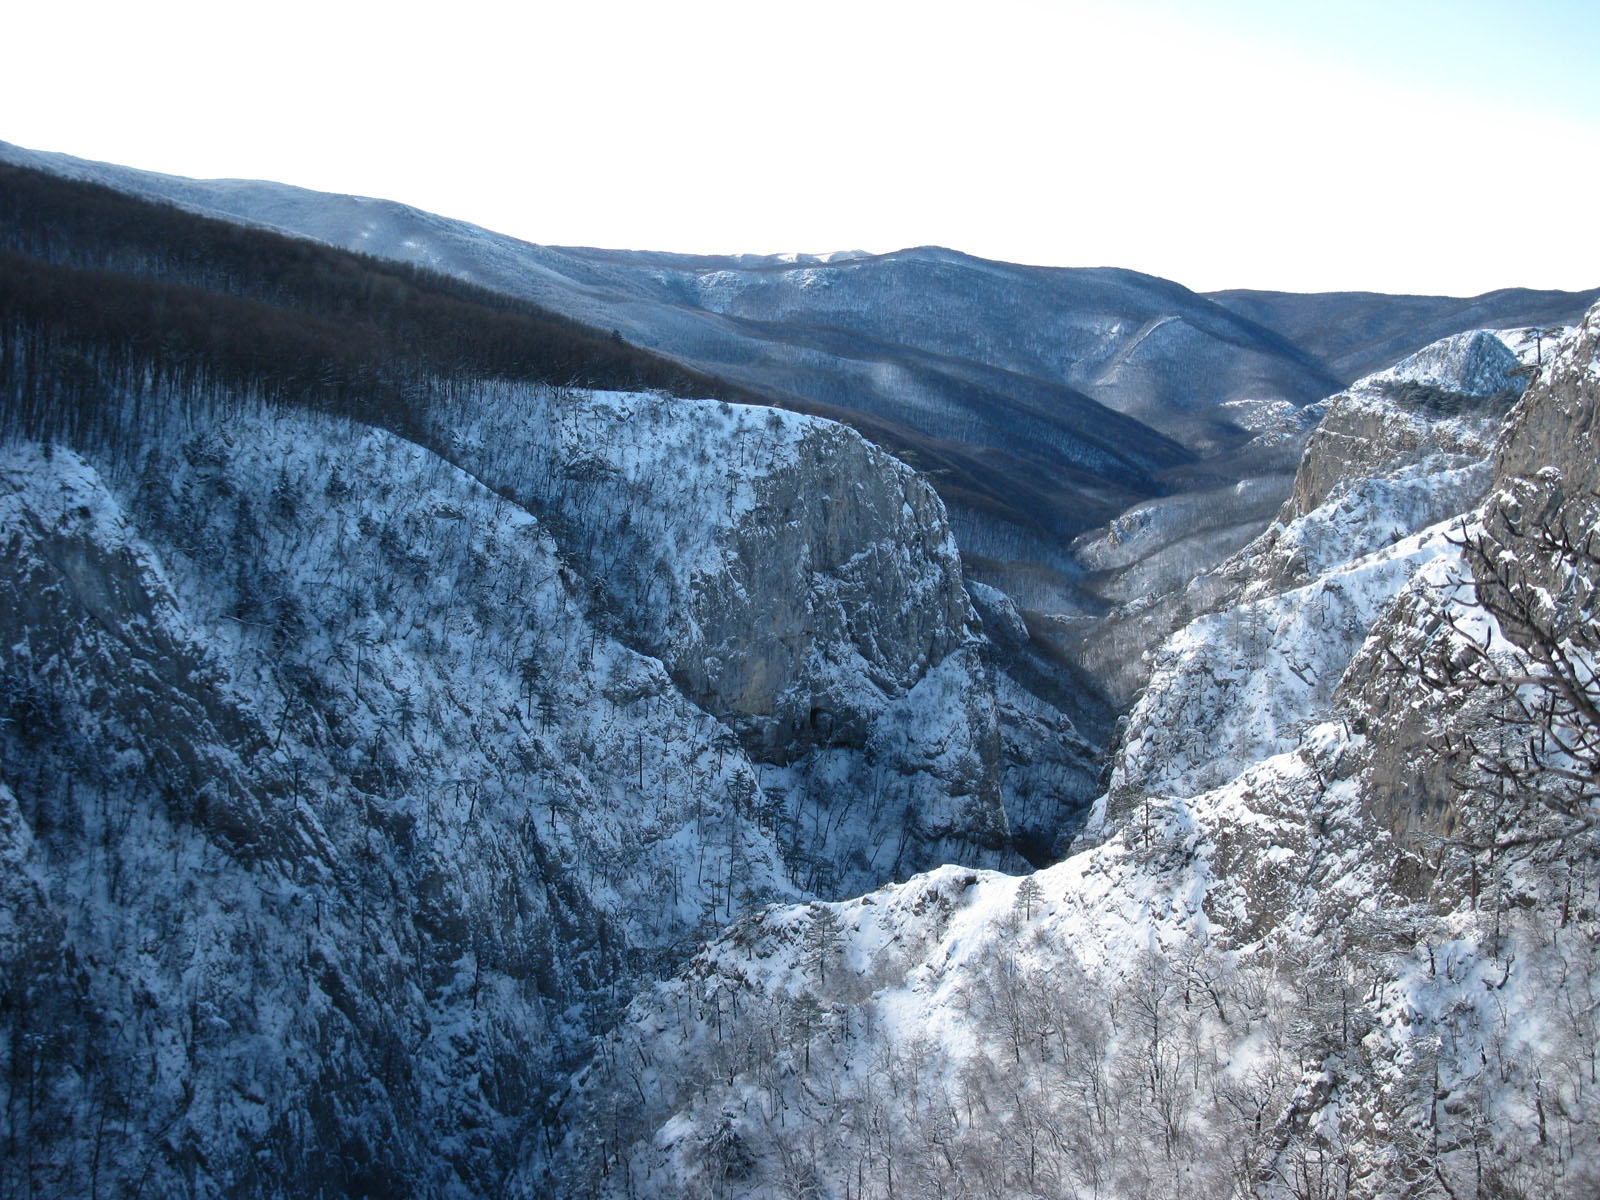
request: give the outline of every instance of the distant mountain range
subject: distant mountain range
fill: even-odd
[[[1263,439],[1248,414],[1280,401],[1299,409],[1443,336],[1473,328],[1572,323],[1600,294],[1506,289],[1470,299],[1349,293],[1193,292],[1174,282],[1126,270],[1035,267],[988,261],[934,246],[871,254],[706,256],[537,245],[386,200],[329,194],[263,181],[196,181],[0,144],[0,160],[94,182],[187,209],[424,267],[566,314],[783,407],[844,421],[926,473],[946,500],[969,573],[1014,595],[1024,609],[1079,618],[1098,614],[1108,601],[1070,544],[1136,506],[1160,497],[1198,495],[1189,525],[1173,532],[1213,563],[1255,535],[1286,495],[1306,426]]]

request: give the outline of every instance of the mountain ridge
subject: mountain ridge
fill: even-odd
[[[1276,293],[1196,293],[1174,282],[1120,268],[1033,267],[992,262],[940,247],[915,247],[883,254],[711,256],[534,245],[384,200],[333,196],[257,181],[195,181],[0,145],[0,157],[333,244],[413,262],[544,304],[791,407],[844,420],[934,475],[979,578],[1003,588],[1023,586],[1038,629],[1057,628],[1054,617],[1098,611],[1103,601],[1083,589],[1069,542],[1148,500],[1180,492],[1287,482],[1280,454],[1263,463],[1228,406],[1281,400],[1304,406],[1338,390],[1376,356],[1382,366],[1443,335],[1469,327],[1541,324],[1582,311],[1581,297],[1504,291],[1470,301],[1426,302],[1427,329],[1409,338],[1395,331],[1417,316],[1415,299],[1365,296],[1359,307],[1373,310],[1371,332],[1341,333],[1349,307]],[[1057,648],[1075,655],[1073,634]]]

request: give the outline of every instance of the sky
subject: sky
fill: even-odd
[[[894,249],[931,243],[1018,263],[1137,268],[1203,291],[1234,287],[1473,294],[1502,286],[1600,287],[1600,241],[1593,220],[1600,173],[1600,4],[1563,0],[1363,0],[1301,4],[1247,0],[1084,0],[716,2],[365,4],[285,0],[270,6],[58,0],[13,6],[0,85],[0,140],[184,176],[257,178],[397,200],[544,244],[723,253]]]

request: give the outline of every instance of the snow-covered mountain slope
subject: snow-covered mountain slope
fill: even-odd
[[[1112,570],[1097,587],[1120,605],[1087,633],[1084,661],[1116,698],[1131,699],[1157,668],[1154,648],[1185,623],[1242,598],[1253,599],[1315,580],[1317,590],[1297,599],[1273,599],[1272,608],[1322,600],[1321,581],[1341,565],[1375,553],[1469,508],[1489,487],[1488,459],[1499,419],[1523,385],[1518,360],[1502,337],[1490,331],[1472,331],[1442,340],[1302,412],[1319,418],[1308,431],[1283,433],[1286,446],[1305,446],[1285,499],[1267,528],[1221,559],[1196,559],[1191,528],[1199,521],[1178,501],[1157,501],[1129,512],[1080,549],[1080,555]],[[1167,556],[1177,561],[1152,587],[1136,587]],[[1276,490],[1264,482],[1258,498],[1270,499]]]
[[[115,438],[8,443],[0,466],[3,849],[6,859],[4,1071],[7,1102],[27,1157],[7,1156],[6,1188],[272,1194],[314,1189],[468,1196],[494,1191],[540,1133],[544,1096],[630,993],[754,904],[857,892],[948,860],[1016,866],[1006,809],[1044,825],[1082,806],[1093,757],[1061,714],[991,669],[941,505],[925,481],[845,428],[792,413],[662,397],[490,383],[456,387],[431,407],[430,447],[342,419],[268,404],[218,387],[182,392],[148,380]],[[1030,770],[1025,747],[1058,735],[1083,757]]]
[[[1360,776],[1337,779],[1362,752],[1337,724],[1313,728],[1297,752],[1261,763],[1224,789],[1152,809],[1106,844],[1032,877],[1034,896],[1015,878],[947,869],[841,906],[779,909],[733,931],[672,983],[641,999],[578,1082],[572,1154],[600,1194],[775,1196],[815,1194],[890,1195],[1293,1196],[1472,1195],[1476,1179],[1516,1194],[1587,1195],[1597,1182],[1589,1061],[1596,1048],[1594,908],[1578,905],[1555,941],[1563,894],[1539,868],[1501,872],[1492,905],[1416,906],[1393,887],[1414,865],[1359,809]]]
[[[816,741],[855,741],[888,699],[908,691],[927,669],[960,648],[970,617],[957,551],[937,496],[924,480],[847,428],[775,409],[507,387],[471,400],[477,421],[442,412],[436,419],[457,453],[498,490],[511,492],[559,517],[570,547],[615,604],[630,633],[664,659],[696,701],[740,725],[767,756],[801,754]]]
[[[1131,713],[1111,785],[1113,813],[1144,792],[1185,795],[1221,785],[1249,763],[1293,748],[1301,724],[1326,707],[1335,687],[1382,611],[1411,578],[1440,556],[1456,558],[1450,524],[1488,491],[1494,425],[1519,388],[1516,359],[1498,337],[1479,330],[1445,339],[1330,399],[1309,443],[1279,521],[1206,580],[1196,580],[1185,591],[1201,598],[1210,584],[1212,613],[1199,616],[1169,639],[1154,658],[1148,684]]]
[[[1489,629],[1459,580],[1418,578],[1351,667],[1345,688],[1390,729],[1389,751],[1376,759],[1370,800],[1381,821],[1428,836],[1493,842],[1520,835],[1474,827],[1458,796],[1462,759],[1496,769],[1489,783],[1503,794],[1502,831],[1554,820],[1570,829],[1595,823],[1584,798],[1592,794],[1597,766],[1592,737],[1597,698],[1596,536],[1600,521],[1600,386],[1600,311],[1592,310],[1552,353],[1545,346],[1544,365],[1528,397],[1509,414],[1496,445],[1492,488],[1474,523],[1463,527],[1459,538],[1479,594],[1492,596],[1500,619]],[[1485,692],[1502,705],[1487,712],[1488,731],[1461,732],[1458,711]],[[1534,740],[1505,738],[1498,726],[1522,729],[1534,715],[1543,734]],[[1394,685],[1396,663],[1416,663],[1405,690]],[[1447,686],[1418,687],[1414,677],[1424,674]]]
[[[197,430],[179,452],[151,453],[147,475],[119,501],[90,463],[63,448],[13,447],[6,454],[5,783],[14,803],[8,850],[39,888],[17,916],[36,933],[25,956],[7,956],[7,986],[29,997],[5,1022],[9,1077],[50,1081],[27,1098],[8,1090],[27,1159],[7,1155],[7,1186],[79,1195],[102,1189],[279,1194],[319,1177],[338,1191],[478,1192],[504,1173],[552,1070],[592,1025],[626,956],[681,937],[703,886],[692,878],[681,906],[660,904],[655,868],[680,866],[669,839],[694,819],[686,794],[641,795],[626,770],[631,731],[600,690],[613,673],[650,676],[650,666],[611,642],[595,642],[539,528],[469,479],[385,435],[246,419]],[[539,647],[563,667],[551,724],[530,720],[516,655]],[[679,721],[671,744],[652,744],[646,767],[682,766],[709,735]],[[636,857],[626,874],[608,868],[625,837]],[[748,857],[771,881],[771,841]],[[715,788],[717,766],[700,760],[701,788]],[[639,825],[654,818],[661,832],[640,846]]]
[[[490,387],[457,410],[437,411],[439,437],[490,486],[542,512],[578,571],[595,582],[621,635],[662,662],[682,693],[724,723],[763,768],[761,786],[788,806],[791,857],[805,861],[808,888],[853,890],[941,861],[1003,857],[1007,844],[997,711],[961,576],[961,563],[937,496],[925,481],[846,427],[774,409],[553,390]]]
[[[1559,596],[1569,657],[1594,642],[1596,563],[1543,537],[1538,511],[1592,532],[1597,509],[1564,481],[1593,478],[1592,440],[1600,405],[1600,310],[1593,312],[1515,408],[1498,441],[1494,496],[1464,524],[1464,546],[1426,529],[1373,552],[1369,533],[1397,521],[1368,460],[1301,518],[1349,527],[1336,560],[1296,587],[1272,581],[1180,632],[1158,672],[1140,705],[1174,713],[1200,693],[1217,712],[1190,748],[1174,728],[1165,763],[1136,724],[1116,760],[1120,781],[1156,783],[1113,807],[1102,842],[1026,879],[947,868],[844,904],[779,907],[740,923],[673,980],[641,996],[574,1083],[569,1139],[553,1166],[603,1195],[1282,1196],[1592,1195],[1600,1183],[1593,1068],[1600,1051],[1600,920],[1593,789],[1577,808],[1558,775],[1498,774],[1499,765],[1543,761],[1592,771],[1593,759],[1551,759],[1547,731],[1522,716],[1546,672],[1528,628],[1503,631],[1473,590],[1473,570],[1525,572],[1564,586],[1515,594]],[[1470,531],[1499,524],[1510,559],[1476,557]],[[1439,672],[1448,662],[1498,663],[1495,673]],[[1335,631],[1311,618],[1342,592]],[[1320,669],[1309,683],[1285,665]]]
[[[818,887],[869,886],[886,869],[1007,852],[993,708],[953,544],[937,494],[902,464],[843,428],[813,417],[685,401],[689,387],[721,387],[594,331],[456,282],[42,176],[7,169],[5,247],[18,254],[18,353],[0,361],[14,404],[7,428],[140,445],[174,408],[161,388],[185,392],[193,375],[374,422],[429,447],[541,515],[601,601],[595,617],[670,666],[676,685],[734,729],[753,755],[798,777],[760,781],[789,799],[823,801],[849,775],[856,819],[816,820]],[[897,731],[931,692],[916,686],[929,674],[966,681],[971,705],[939,711],[942,736],[913,752]],[[576,375],[666,389],[624,402],[527,383]],[[1029,788],[1031,820],[1062,824],[1082,805],[1082,780],[1052,805],[1048,789]],[[902,751],[943,778],[937,797],[922,786],[934,775],[902,760]],[[869,816],[877,835],[840,835]]]
[[[1304,586],[1230,606],[1189,623],[1161,647],[1145,691],[1131,712],[1111,780],[1110,817],[1123,818],[1146,794],[1191,795],[1223,784],[1250,763],[1294,748],[1306,721],[1326,707],[1341,676],[1382,610],[1412,575],[1436,557],[1451,554],[1448,528],[1435,527],[1368,556],[1335,566]]]

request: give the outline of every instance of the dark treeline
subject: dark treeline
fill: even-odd
[[[931,475],[944,498],[1032,526],[1013,503],[1018,476],[1009,462],[979,463],[955,445],[861,411],[811,401],[787,392],[755,393],[624,342],[612,334],[508,296],[418,268],[199,215],[93,184],[0,163],[0,433],[101,441],[127,437],[158,418],[154,392],[241,389],[270,401],[321,408],[428,442],[429,409],[443,389],[485,378],[642,390],[778,406],[839,421]]]
[[[520,301],[416,268],[193,214],[91,184],[0,164],[0,394],[12,410],[5,427],[42,436],[101,424],[97,409],[133,387],[204,383],[254,390],[269,399],[329,409],[415,436],[425,425],[426,381],[499,378],[762,402],[760,398],[583,324]]]
[[[1402,408],[1428,418],[1447,418],[1473,414],[1502,416],[1509,411],[1520,395],[1520,388],[1506,389],[1484,396],[1454,391],[1408,379],[1385,381],[1381,386],[1383,393]]]

